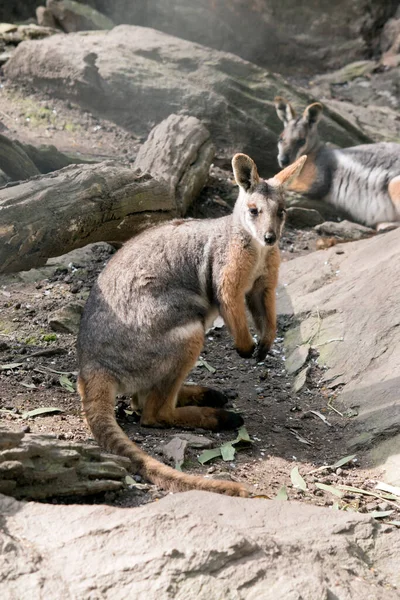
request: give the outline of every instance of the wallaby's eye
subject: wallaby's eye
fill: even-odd
[[[259,213],[258,209],[256,207],[253,207],[249,208],[249,211],[252,216],[257,216]]]
[[[277,213],[278,217],[278,218],[282,219],[286,213],[286,210],[282,208],[283,209],[279,209]]]
[[[298,141],[299,146],[301,146],[305,145],[306,141],[306,139],[304,138],[300,138]]]

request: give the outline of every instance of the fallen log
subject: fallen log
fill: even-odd
[[[12,496],[18,499],[31,499],[42,500],[54,497],[90,495],[108,491],[116,491],[124,488],[130,460],[101,452],[98,446],[80,443],[62,441],[53,435],[27,434],[11,431],[0,427],[0,493]]]
[[[87,244],[100,241],[124,241],[149,224],[176,216],[176,204],[164,182],[159,182],[148,175],[141,174],[126,166],[120,166],[107,162],[94,165],[70,166],[50,174],[34,178],[15,186],[0,188],[0,272],[5,273],[28,269],[44,265],[48,258],[60,255]]]
[[[43,176],[38,176],[14,186],[10,184],[0,189],[0,273],[14,272],[44,265],[49,258],[61,255],[90,243],[102,241],[123,242],[149,225],[184,214],[205,183],[214,154],[214,149],[209,133],[199,120],[194,117],[172,115],[154,128],[133,166],[104,162],[93,165],[73,165]]]

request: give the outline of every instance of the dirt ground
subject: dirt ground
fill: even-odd
[[[287,322],[281,321],[277,338],[271,353],[264,362],[259,364],[239,357],[225,328],[210,330],[201,358],[207,363],[194,369],[190,380],[213,386],[227,393],[231,406],[242,414],[252,443],[239,447],[233,460],[223,461],[220,457],[203,465],[197,460],[202,451],[188,447],[183,468],[187,472],[247,482],[258,495],[274,497],[284,485],[289,498],[311,503],[367,512],[394,508],[391,504],[371,497],[349,492],[341,498],[319,488],[318,484],[355,486],[370,491],[379,479],[379,471],[371,470],[361,454],[341,467],[313,472],[316,468],[334,463],[345,456],[346,441],[352,434],[352,416],[340,402],[340,389],[328,390],[320,383],[321,373],[313,356],[306,384],[298,394],[293,389],[294,378],[286,373],[283,337]],[[0,279],[0,423],[14,430],[54,433],[61,439],[93,442],[82,415],[78,396],[61,385],[60,379],[64,374],[75,386],[76,378],[75,336],[53,332],[49,326],[49,314],[72,301],[84,301],[94,280],[111,255],[99,246],[88,269],[75,264],[49,278],[37,282],[5,284]],[[53,143],[61,150],[103,157],[134,159],[141,140],[114,125],[82,112],[76,107],[38,96],[24,96],[0,80],[0,131],[20,140],[36,144]],[[208,184],[191,210],[194,217],[216,217],[229,212],[237,194],[226,160],[216,160],[211,170]],[[126,399],[120,398],[117,408],[119,423],[130,437],[151,455],[168,462],[159,448],[183,431],[144,428],[138,424],[136,415],[131,413]],[[85,499],[84,502],[104,502],[119,506],[134,506],[154,500],[164,494],[152,485],[139,489],[133,486],[124,491]],[[296,230],[287,228],[281,241],[282,261],[316,250],[316,237],[312,230]],[[61,414],[23,418],[23,413],[34,408],[50,406],[62,409]],[[217,446],[236,437],[234,432],[216,434],[197,430]],[[292,484],[290,473],[296,465],[308,485],[304,492]],[[396,519],[396,512],[389,518]]]

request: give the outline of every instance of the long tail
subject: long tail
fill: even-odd
[[[234,482],[218,480],[209,480],[202,477],[185,474],[170,467],[151,457],[130,440],[117,423],[114,412],[114,406],[116,387],[114,380],[105,374],[96,373],[84,381],[80,376],[78,380],[78,389],[80,393],[87,422],[95,438],[99,444],[110,452],[127,457],[131,461],[133,470],[146,479],[163,489],[174,492],[180,492],[195,489],[235,496],[247,497],[250,492],[242,485]]]

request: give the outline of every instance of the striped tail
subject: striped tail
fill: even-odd
[[[151,457],[130,440],[119,426],[115,418],[114,409],[116,390],[116,383],[111,377],[103,373],[96,372],[86,379],[78,377],[78,390],[82,399],[83,407],[87,422],[97,442],[110,452],[128,458],[132,464],[132,470],[162,489],[173,492],[181,492],[194,489],[214,492],[234,496],[247,497],[250,492],[242,485],[234,482],[218,480],[209,480],[202,477],[185,474],[170,467]]]

